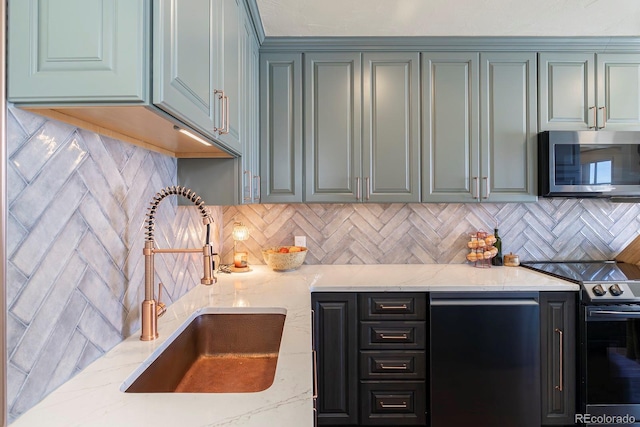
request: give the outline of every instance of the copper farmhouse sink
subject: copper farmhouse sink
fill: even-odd
[[[165,345],[154,359],[142,373],[132,375],[132,382],[128,381],[123,386],[125,392],[134,393],[239,393],[258,392],[269,388],[274,380],[279,350],[285,318],[285,313],[265,313],[207,313],[199,314],[187,323],[186,327]]]

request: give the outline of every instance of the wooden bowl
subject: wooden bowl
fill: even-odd
[[[294,270],[300,267],[303,263],[306,257],[307,252],[307,248],[301,248],[301,251],[283,253],[279,252],[280,247],[271,248],[262,250],[263,258],[266,264],[275,271],[283,271]]]

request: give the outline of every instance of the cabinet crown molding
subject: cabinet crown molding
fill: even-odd
[[[465,37],[449,37],[265,37],[261,47],[261,52],[306,51],[317,51],[328,50],[334,52],[352,50],[362,51],[375,50],[414,51],[418,50],[441,51],[465,51],[472,50],[495,51],[584,51],[607,52],[630,51],[640,51],[640,37]]]

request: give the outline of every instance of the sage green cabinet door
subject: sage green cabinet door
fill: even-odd
[[[536,53],[524,53],[501,52],[499,53],[481,53],[480,84],[480,98],[482,103],[480,107],[480,152],[481,158],[480,193],[482,201],[499,202],[536,201],[536,167],[535,150],[537,138]]]
[[[241,203],[247,204],[259,202],[259,167],[258,110],[258,83],[259,47],[254,35],[250,19],[245,14],[243,21],[243,25],[241,33],[241,77],[242,81],[241,88],[241,100],[242,124],[240,138],[243,145],[243,153],[240,159],[241,163]]]
[[[623,53],[619,54],[597,54],[597,95],[598,117],[598,127],[608,130],[640,130],[640,54]]]
[[[144,103],[148,95],[149,62],[148,58],[149,2],[144,0],[9,0],[8,5],[8,99],[13,102],[34,103],[87,102]]]
[[[422,202],[467,202],[479,200],[479,117],[478,110],[479,100],[478,53],[468,53],[424,52],[422,56],[422,129],[423,140],[422,161]]]
[[[154,3],[153,35],[154,39],[153,52],[153,103],[181,120],[189,122],[200,131],[213,137],[214,118],[212,81],[213,51],[211,36],[213,21],[213,0],[192,0],[188,1],[172,0],[160,0]]]
[[[348,53],[305,53],[304,65],[305,87],[305,198],[305,202],[354,202],[362,199],[361,152],[361,54]]]
[[[420,175],[419,171],[420,135],[419,95],[420,91],[419,53],[392,53],[363,53],[363,150],[363,200],[373,202],[420,202]]]
[[[241,86],[240,66],[241,34],[243,27],[241,23],[242,5],[239,0],[217,0],[222,2],[222,11],[219,15],[217,24],[221,30],[222,43],[217,45],[223,49],[217,60],[221,61],[221,76],[214,85],[214,89],[221,91],[216,98],[218,119],[224,130],[218,133],[218,138],[224,145],[240,154],[242,153],[242,145],[240,139],[242,112],[242,103],[240,98]]]
[[[595,129],[597,112],[595,92],[595,55],[591,53],[539,53],[539,112],[540,130],[582,130]]]
[[[260,55],[260,155],[261,201],[265,203],[287,203],[302,202],[302,59],[302,54],[294,53],[268,53]]]

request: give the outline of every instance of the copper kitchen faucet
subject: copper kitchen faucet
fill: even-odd
[[[210,225],[213,221],[204,201],[195,192],[182,186],[171,186],[163,189],[155,195],[146,216],[145,224],[146,232],[145,246],[143,252],[145,259],[145,298],[142,303],[141,322],[141,340],[146,341],[154,340],[158,337],[157,324],[158,317],[162,316],[166,310],[166,305],[160,301],[162,284],[159,283],[158,297],[156,301],[154,294],[154,253],[195,253],[202,252],[203,258],[204,275],[200,284],[211,285],[217,282],[213,272],[212,257],[213,253],[210,241]],[[168,196],[173,194],[185,197],[197,206],[203,219],[203,223],[206,227],[206,240],[202,249],[158,249],[154,247],[154,221],[157,208],[161,201]]]

